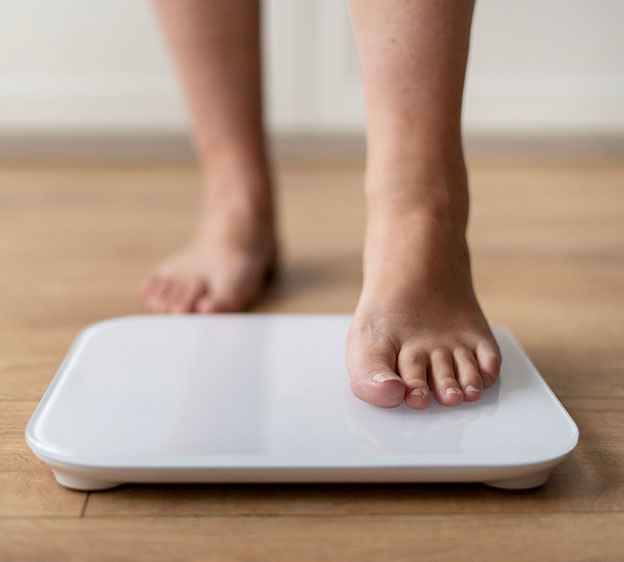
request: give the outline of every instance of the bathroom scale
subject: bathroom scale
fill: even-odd
[[[515,489],[530,488],[545,484],[553,468],[577,445],[579,429],[509,332],[494,325],[493,329],[503,356],[501,376],[477,401],[446,408],[434,400],[426,410],[413,410],[405,404],[386,410],[358,400],[350,391],[344,356],[350,315],[239,314],[199,315],[140,315],[111,319],[89,326],[79,334],[26,427],[26,440],[36,456],[49,465],[61,485],[78,490],[100,490],[128,483],[439,482],[481,482],[495,487]]]

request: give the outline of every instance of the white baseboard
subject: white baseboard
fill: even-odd
[[[183,133],[151,133],[147,134],[112,132],[93,134],[78,133],[38,134],[21,132],[12,134],[0,134],[0,162],[5,164],[56,163],[133,163],[137,162],[191,163],[194,157],[192,146],[188,136]],[[600,134],[587,135],[516,135],[483,134],[468,136],[465,141],[467,159],[503,160],[516,162],[615,160],[624,163],[624,136]],[[355,134],[330,134],[280,133],[269,137],[269,151],[277,161],[303,163],[364,162],[366,149],[364,136]]]

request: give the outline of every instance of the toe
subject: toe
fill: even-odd
[[[141,287],[141,293],[143,297],[144,303],[148,310],[154,310],[156,303],[156,296],[159,292],[163,284],[163,280],[159,277],[155,275],[153,275],[144,282]]]
[[[455,375],[453,356],[449,350],[445,348],[433,350],[430,356],[431,374],[431,383],[434,394],[438,402],[446,406],[458,406],[463,400],[463,393],[459,385]]]
[[[146,278],[141,285],[140,291],[145,300],[148,300],[154,293],[160,284],[162,280],[157,274],[152,274]]]
[[[184,288],[184,284],[183,280],[175,278],[176,279],[172,279],[167,288],[163,294],[164,306],[164,312],[173,313],[177,311],[177,303],[181,296],[183,292]]]
[[[500,372],[501,358],[498,347],[494,341],[484,340],[477,345],[475,354],[476,356],[480,372],[481,373],[485,388],[490,387],[496,380]]]
[[[480,398],[483,388],[483,382],[481,377],[476,359],[471,350],[465,347],[457,347],[453,353],[455,365],[456,378],[464,394],[464,400],[468,402],[476,401]]]
[[[205,293],[205,285],[198,279],[189,279],[183,283],[173,306],[173,312],[180,313],[185,313],[192,312],[198,299]]]
[[[388,408],[396,407],[404,401],[405,395],[405,385],[403,381],[396,373],[396,351],[394,347],[387,339],[367,334],[350,335],[347,344],[347,365],[351,380],[351,389],[355,396],[362,400],[377,406]]]
[[[407,348],[403,348],[400,352],[398,358],[398,365],[399,373],[406,386],[405,401],[409,407],[416,409],[424,409],[430,404],[431,396],[427,380],[428,356],[425,352],[416,351],[412,351]]]
[[[160,296],[160,311],[162,312],[171,313],[175,311],[175,304],[182,291],[182,280],[175,278],[170,278],[167,283]]]
[[[209,314],[213,313],[218,312],[218,308],[212,297],[212,295],[208,293],[203,295],[198,298],[193,309],[197,312],[203,314]]]
[[[161,277],[156,280],[150,293],[147,298],[146,303],[151,311],[156,312],[163,312],[164,295],[167,289],[169,282],[168,278]]]

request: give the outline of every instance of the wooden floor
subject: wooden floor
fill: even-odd
[[[624,561],[624,165],[519,166],[478,164],[471,169],[473,211],[470,232],[476,286],[489,320],[512,329],[580,427],[580,443],[572,455],[556,468],[549,483],[538,490],[516,492],[497,490],[480,485],[125,486],[114,491],[88,494],[66,490],[57,484],[48,469],[32,455],[23,438],[25,425],[79,328],[93,321],[140,311],[136,288],[151,264],[180,244],[191,231],[197,182],[196,172],[186,167],[5,167],[0,170],[0,560],[298,560],[533,560]],[[364,221],[359,167],[284,167],[278,174],[284,261],[281,276],[257,309],[265,311],[312,312],[352,312],[360,284],[360,247]]]

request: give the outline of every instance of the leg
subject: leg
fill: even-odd
[[[195,145],[205,184],[196,234],[185,248],[156,267],[144,284],[142,292],[147,306],[157,312],[189,312],[236,311],[248,306],[260,289],[265,273],[274,258],[275,244],[269,171],[263,143],[259,41],[259,6],[257,1],[241,0],[156,0],[156,6],[178,66],[186,94],[194,129]]]
[[[448,406],[478,399],[499,374],[500,353],[478,303],[472,285],[469,255],[465,237],[468,214],[467,177],[463,158],[460,125],[462,95],[472,13],[472,0],[392,0],[388,2],[350,0],[366,95],[368,156],[365,186],[368,219],[364,253],[364,285],[347,341],[347,362],[354,394],[363,400],[384,407],[395,407],[404,401],[416,410],[428,407],[432,393],[441,404]]]

